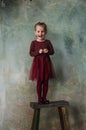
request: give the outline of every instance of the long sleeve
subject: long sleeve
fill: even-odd
[[[31,56],[35,56],[34,57],[38,55],[39,55],[39,53],[37,49],[36,50],[35,45],[33,41],[32,42],[30,46],[30,52],[29,52]]]
[[[53,55],[54,53],[54,49],[50,41],[49,40],[48,47],[48,53],[49,55]]]

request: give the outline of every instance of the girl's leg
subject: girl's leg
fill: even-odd
[[[42,91],[42,82],[39,78],[37,81],[37,87],[36,88],[37,90],[38,102],[42,102],[42,95],[41,97]]]
[[[48,90],[48,80],[44,80],[43,83],[43,101],[46,102],[46,98]]]

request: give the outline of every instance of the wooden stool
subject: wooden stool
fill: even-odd
[[[68,111],[67,107],[69,106],[69,102],[62,100],[60,101],[53,101],[48,104],[41,104],[41,105],[36,102],[30,102],[30,108],[31,106],[34,110],[33,120],[32,123],[31,130],[39,130],[39,126],[40,112],[41,107],[42,108],[46,108],[57,107],[58,109],[59,114],[60,118],[60,121],[62,130],[70,130],[70,126],[69,119]]]

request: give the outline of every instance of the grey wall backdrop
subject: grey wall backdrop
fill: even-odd
[[[25,0],[4,0],[0,2],[0,130],[30,130],[31,126],[33,111],[28,104],[32,101],[37,101],[35,86],[35,82],[29,81],[28,77],[31,65],[33,58],[29,56],[29,49],[31,41],[34,39],[34,32],[33,27],[36,22],[41,21],[45,22],[48,26],[48,32],[47,36],[52,42],[55,49],[55,54],[51,57],[54,64],[55,70],[56,70],[57,80],[53,81],[50,81],[49,85],[48,98],[51,100],[66,100],[70,102],[70,106],[69,111],[70,118],[71,130],[86,130],[86,49],[86,1],[84,0],[31,0],[33,1]],[[61,130],[59,121],[58,112],[56,116],[57,110],[50,109],[42,110],[40,122],[40,129],[42,130],[46,129],[47,130],[57,130],[57,129]]]

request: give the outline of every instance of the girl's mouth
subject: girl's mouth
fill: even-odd
[[[37,37],[41,37],[43,36],[39,36]]]

